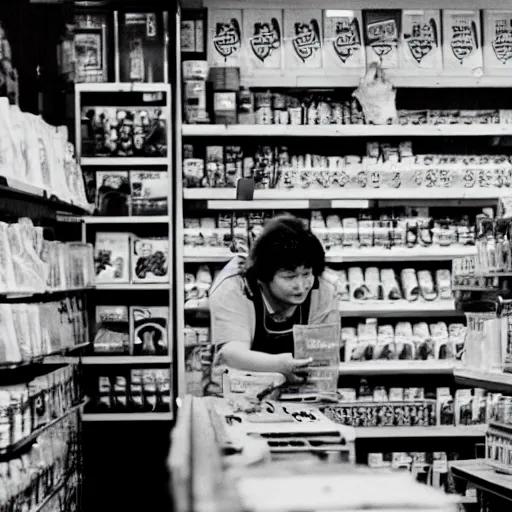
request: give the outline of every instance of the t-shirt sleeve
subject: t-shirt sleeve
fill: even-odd
[[[240,285],[237,281],[237,278],[228,278],[223,281],[215,290],[210,297],[211,333],[211,340],[218,350],[222,344],[234,341],[244,343],[250,347],[252,343],[250,320],[247,308],[246,299],[243,295]]]

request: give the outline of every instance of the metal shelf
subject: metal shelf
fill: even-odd
[[[409,302],[405,300],[392,301],[347,301],[341,302],[339,307],[342,317],[406,317],[427,315],[442,316],[454,316],[458,314],[455,308],[455,302],[452,300],[438,300],[430,302],[419,300],[415,302]]]
[[[133,225],[134,224],[167,224],[169,221],[169,216],[162,215],[160,216],[87,216],[82,219],[86,225],[98,225],[121,224]]]
[[[407,427],[360,427],[356,428],[356,439],[373,439],[406,438],[424,438],[463,437],[468,438],[481,437],[485,436],[486,426],[462,426],[458,427],[452,426]]]
[[[172,360],[170,356],[101,356],[90,356],[82,357],[81,360],[82,364],[87,365],[132,365],[171,364]]]
[[[376,360],[374,361],[353,361],[340,363],[339,372],[339,376],[352,375],[359,375],[363,376],[380,375],[453,375],[455,364],[455,360],[433,360],[419,361],[415,360],[409,361],[404,361],[400,360],[396,361],[384,361]]]
[[[235,124],[229,125],[213,124],[209,125],[203,124],[190,125],[184,124],[182,128],[182,136],[187,137],[231,137],[236,136],[267,137],[396,137],[435,136],[440,137],[463,136],[499,136],[512,135],[512,124],[434,125],[347,125],[242,125]]]
[[[170,159],[167,157],[82,157],[79,163],[83,166],[99,166],[103,167],[116,166],[135,166],[139,167],[141,166],[145,167],[152,166],[166,166],[170,165]]]
[[[173,416],[171,412],[155,413],[147,412],[149,413],[100,413],[96,414],[92,413],[85,414],[81,417],[83,422],[137,422],[160,421],[169,422],[173,420]]]
[[[122,283],[104,284],[100,283],[95,285],[94,289],[98,291],[114,291],[119,290],[142,291],[165,290],[170,290],[170,283],[150,283],[146,284],[134,283]]]

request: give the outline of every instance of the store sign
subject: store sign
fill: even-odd
[[[380,10],[376,11],[365,11],[365,33],[367,58],[368,64],[377,63],[384,68],[397,68],[399,64],[398,52],[399,40],[399,29],[400,11],[390,10]]]
[[[241,30],[242,24],[242,11],[235,9],[211,9],[209,12],[209,25],[208,29],[209,39],[209,61],[211,66],[216,67],[240,67],[240,60],[242,36]]]
[[[321,50],[322,44],[322,11],[318,9],[286,9],[284,13],[285,27],[285,65],[287,69],[317,69],[322,67],[322,54]]]
[[[486,10],[484,14],[484,25],[485,29],[484,34],[484,59],[485,67],[491,69],[500,69],[509,70],[512,74],[512,11],[500,11]]]

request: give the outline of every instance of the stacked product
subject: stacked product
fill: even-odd
[[[234,188],[239,177],[255,179],[257,189],[334,188],[367,189],[432,188],[509,188],[512,184],[512,162],[508,155],[454,155],[434,154],[414,155],[411,142],[403,142],[397,147],[372,142],[367,144],[367,155],[362,157],[358,155],[332,156],[299,153],[293,154],[287,146],[259,146],[255,149],[245,149],[240,146],[207,146],[205,155],[200,155],[199,149],[190,144],[183,145],[183,178],[185,187]]]
[[[108,412],[122,413],[127,412],[133,413],[140,412],[169,412],[171,399],[171,378],[169,369],[133,369],[120,374],[105,376],[99,376],[94,389],[90,394],[86,410],[93,413]]]
[[[152,215],[166,215],[168,199],[167,195],[168,181],[167,172],[161,171],[138,170],[128,171],[112,170],[108,171],[97,171],[95,175],[96,185],[95,210],[98,215],[107,216]]]
[[[0,411],[2,411],[0,418],[0,450],[6,451],[35,431],[63,415],[71,408],[76,405],[79,399],[77,372],[76,368],[72,366],[66,366],[50,373],[35,378],[27,383],[0,387]]]
[[[487,423],[495,396],[482,389],[457,389],[454,396],[449,388],[438,388],[434,390],[426,390],[422,388],[392,388],[388,389],[382,386],[370,387],[365,379],[361,379],[359,389],[351,388],[339,389],[339,403],[331,405],[321,406],[322,412],[335,421],[344,425],[358,427],[382,427],[405,426],[409,427],[444,426],[459,426],[482,425]]]
[[[186,326],[183,334],[185,347],[185,368],[187,393],[197,396],[203,396],[204,385],[208,382],[211,366],[213,359],[213,347],[210,341],[210,333],[208,327],[196,327]]]
[[[391,360],[395,359],[408,360],[452,359],[461,357],[466,343],[466,327],[460,323],[454,323],[448,324],[444,322],[431,323],[423,322],[412,323],[405,321],[400,321],[394,326],[390,324],[378,325],[377,319],[367,318],[365,323],[360,323],[355,327],[342,327],[342,348],[345,354],[345,361]]]
[[[37,510],[54,491],[55,486],[70,479],[76,479],[76,473],[79,465],[78,420],[76,415],[70,415],[43,432],[38,436],[37,443],[31,446],[29,450],[22,454],[17,455],[5,462],[0,462],[0,509],[5,510]],[[72,509],[50,508],[47,504],[44,510],[70,510]],[[64,489],[69,489],[71,482],[65,484]]]
[[[81,169],[75,157],[73,144],[68,141],[68,132],[66,126],[54,127],[44,122],[42,118],[29,113],[23,113],[16,105],[9,105],[7,98],[0,98],[0,133],[5,143],[4,154],[0,168],[0,176],[6,179],[8,184],[13,180],[13,187],[16,188],[16,182],[35,187],[46,192],[50,196],[54,196],[62,201],[80,206],[85,209],[89,209]]]
[[[136,306],[96,306],[96,332],[93,344],[94,354],[111,355],[118,355],[129,354],[135,356],[145,356],[154,355],[163,356],[169,354],[168,339],[168,329],[169,307]]]
[[[64,351],[87,342],[88,317],[82,297],[74,296],[51,302],[23,304],[24,303],[6,304],[0,304],[0,330],[2,334],[0,341],[0,365],[12,365],[32,361],[39,357]]]
[[[158,107],[137,107],[127,108],[105,107],[95,107],[87,106],[82,108],[82,157],[167,157],[167,137],[168,121],[165,117],[165,110]]]
[[[95,250],[96,284],[118,284],[137,283],[141,284],[156,283],[169,283],[168,262],[169,242],[168,238],[142,238],[128,233],[96,232]]]
[[[512,397],[508,396],[499,396],[494,405],[491,411],[489,424],[489,428],[486,434],[486,461],[490,466],[495,468],[501,473],[512,474]]]
[[[43,238],[43,227],[35,227],[30,219],[24,218],[17,223],[9,224],[0,221],[0,253],[2,254],[3,266],[0,276],[0,293],[4,294],[13,293],[39,293],[82,289],[92,285],[94,276],[93,271],[93,252],[91,244],[50,242]]]

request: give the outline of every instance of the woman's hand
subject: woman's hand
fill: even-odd
[[[285,376],[288,382],[295,384],[299,384],[304,382],[307,376],[305,369],[313,360],[312,358],[304,359],[295,359],[291,353],[285,353],[276,355],[278,359],[277,371]]]

